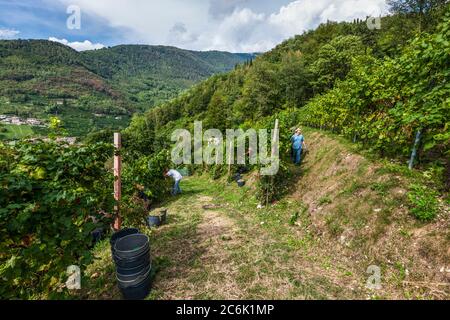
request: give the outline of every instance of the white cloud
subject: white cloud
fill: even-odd
[[[19,31],[12,29],[4,28],[0,28],[0,39],[11,39],[15,38],[19,33],[20,35],[20,31]]]
[[[205,32],[199,36],[199,41],[195,44],[198,48],[207,49],[214,49],[237,52],[260,52],[269,50],[284,40],[295,35],[316,27],[327,20],[340,21],[351,21],[357,18],[365,18],[369,16],[376,16],[386,13],[385,6],[385,0],[342,0],[338,1],[324,0],[298,0],[281,7],[278,11],[270,14],[256,13],[248,8],[235,10],[232,14],[226,17],[210,32]]]
[[[95,50],[104,48],[106,47],[102,44],[98,43],[94,44],[88,40],[86,40],[83,42],[70,42],[66,39],[60,39],[53,37],[49,37],[49,41],[57,42],[63,44],[72,48],[78,51]]]
[[[247,51],[257,51],[266,50],[268,45],[270,46],[266,37],[261,31],[264,30],[264,25],[266,21],[266,17],[265,14],[256,13],[249,9],[246,8],[241,10],[236,10],[222,21],[213,32],[206,32],[200,37],[198,46],[208,50],[219,50],[240,52]]]
[[[336,21],[351,21],[357,18],[365,18],[368,16],[377,16],[386,12],[385,4],[385,0],[340,0],[336,1],[326,0],[296,0],[286,6],[281,7],[278,13],[272,13],[268,19],[269,24],[276,28],[279,28],[285,36],[292,36],[303,32],[329,20]]]
[[[82,18],[86,14],[92,16],[96,16],[107,22],[110,27],[117,28],[123,28],[131,31],[126,36],[130,43],[168,44],[171,37],[170,31],[176,23],[181,23],[186,26],[188,32],[194,34],[208,29],[208,24],[206,20],[208,16],[208,2],[203,0],[195,0],[191,1],[179,0],[129,0],[125,1],[121,0],[57,0],[67,5],[77,5],[81,8]]]
[[[74,4],[79,5],[83,13],[98,17],[107,22],[109,26],[123,28],[131,31],[126,36],[128,43],[163,44],[196,50],[220,50],[236,52],[252,52],[269,50],[282,41],[306,30],[315,28],[321,23],[328,20],[339,21],[350,21],[356,18],[363,18],[387,13],[385,0],[299,0],[288,2],[284,0],[272,0],[279,5],[272,4],[270,9],[260,1],[242,0],[194,0],[190,1],[178,0],[157,1],[153,0],[128,0],[125,5],[122,0],[56,0],[68,4]]]
[[[189,32],[186,28],[186,26],[182,23],[179,22],[174,24],[174,26],[170,29],[169,36],[169,40],[168,38],[169,43],[176,43],[186,45],[188,45],[193,42],[197,40],[198,36]]]

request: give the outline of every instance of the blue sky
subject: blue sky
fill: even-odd
[[[66,13],[67,5],[59,1],[37,0],[0,0],[0,29],[4,29],[20,32],[12,38],[33,39],[47,39],[50,37],[55,37],[59,39],[70,39],[70,41],[81,41],[90,40],[108,45],[114,45],[127,41],[121,37],[125,32],[120,28],[114,28],[110,27],[107,21],[96,15],[92,15],[85,12],[81,11],[82,27],[78,30],[71,30],[67,28],[66,24],[69,14]]]
[[[167,0],[163,1],[147,0],[0,0],[0,38],[7,39],[50,39],[64,43],[78,50],[83,50],[123,44],[154,44],[170,45],[193,50],[220,50],[236,52],[257,52],[269,50],[277,44],[286,39],[309,29],[315,28],[318,24],[327,20],[344,21],[386,14],[385,0],[214,0]],[[73,30],[67,29],[66,22],[69,16],[66,11],[69,5],[79,6],[81,13],[81,28]]]

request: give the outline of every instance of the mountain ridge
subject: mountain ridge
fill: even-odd
[[[214,74],[221,73],[231,70],[238,64],[254,58],[252,54],[236,54],[219,51],[192,51],[166,46],[134,45],[121,45],[102,49],[79,52],[68,46],[57,42],[46,40],[0,40],[0,114],[11,114],[23,117],[33,117],[45,119],[52,115],[61,116],[71,135],[81,136],[101,128],[110,127],[119,129],[127,125],[132,114],[150,109],[153,106],[173,98],[184,90]],[[102,120],[97,118],[94,114],[105,115]],[[116,117],[122,117],[121,121],[116,121]]]

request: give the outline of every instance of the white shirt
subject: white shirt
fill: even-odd
[[[167,175],[172,177],[175,181],[180,181],[182,179],[182,175],[176,170],[171,169],[171,170],[168,171]]]

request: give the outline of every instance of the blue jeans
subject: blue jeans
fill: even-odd
[[[293,149],[293,159],[294,163],[298,165],[301,164],[301,160],[302,148],[298,148],[300,149]]]
[[[181,189],[179,185],[181,180],[176,180],[174,184],[173,190],[172,191],[172,195],[176,195],[180,193],[181,193]]]

